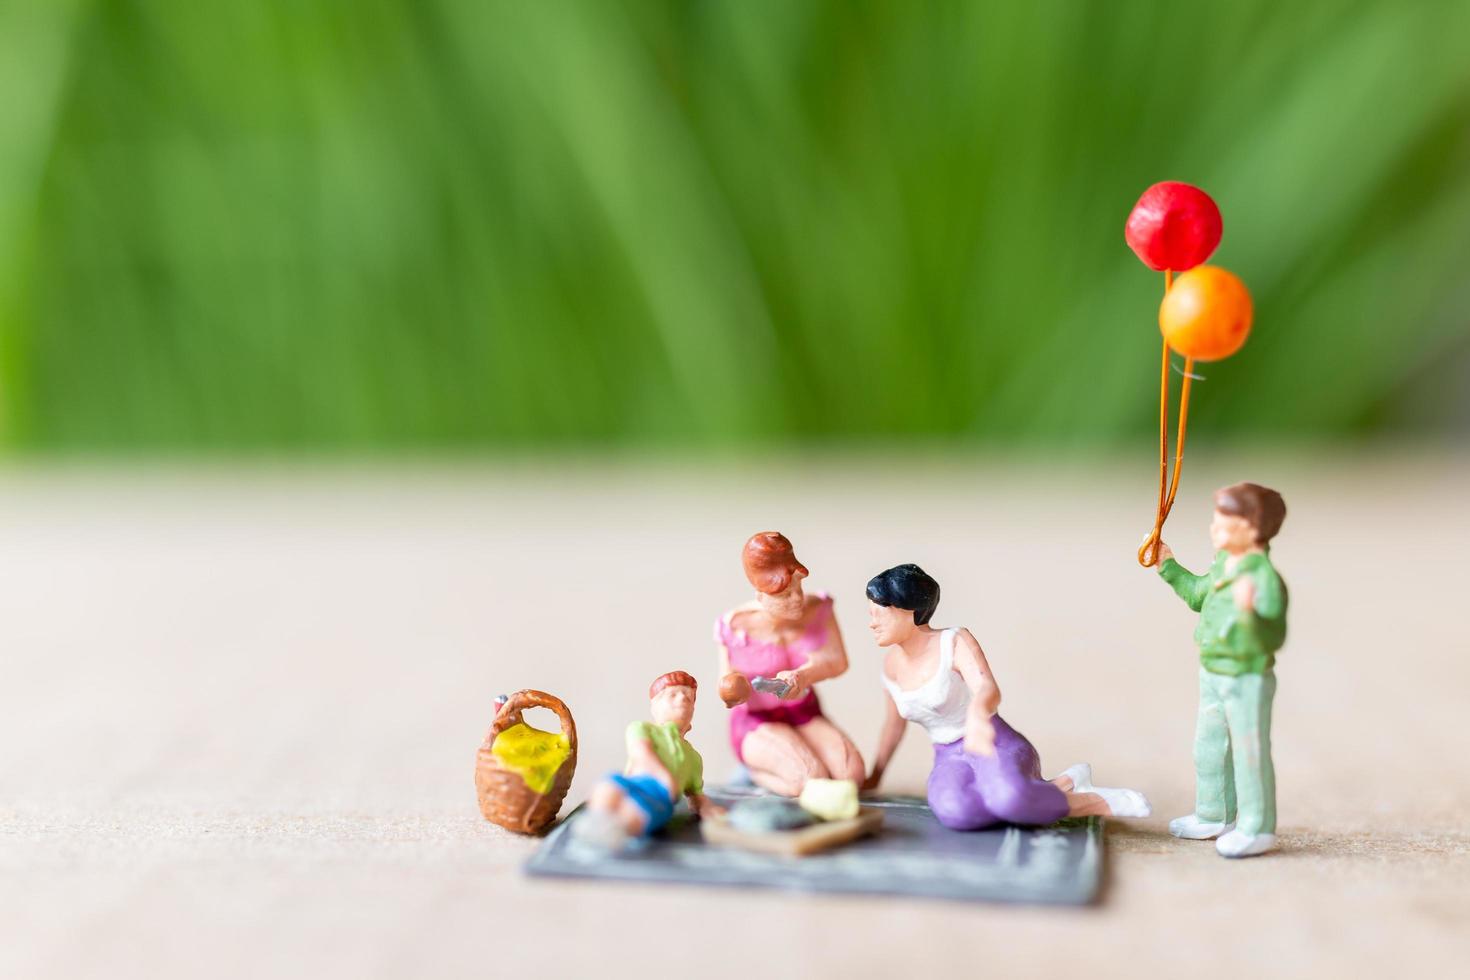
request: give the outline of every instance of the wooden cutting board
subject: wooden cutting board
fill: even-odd
[[[735,829],[724,815],[701,819],[700,828],[704,841],[713,845],[735,847],[756,852],[789,856],[799,856],[819,852],[876,832],[883,823],[883,810],[873,807],[863,807],[855,817],[849,819],[816,823],[796,829],[751,833]]]

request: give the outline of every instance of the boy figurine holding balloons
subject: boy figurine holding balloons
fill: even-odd
[[[1265,853],[1276,845],[1275,781],[1270,738],[1271,707],[1276,685],[1273,662],[1286,637],[1287,589],[1269,559],[1269,544],[1284,522],[1286,508],[1280,493],[1254,483],[1240,483],[1217,491],[1210,537],[1217,556],[1206,574],[1196,575],[1183,568],[1166,544],[1159,543],[1159,576],[1201,617],[1194,636],[1200,648],[1199,705],[1195,743],[1196,804],[1194,813],[1171,821],[1169,830],[1175,837],[1197,840],[1219,837],[1215,848],[1224,857],[1244,857]]]
[[[1227,358],[1243,345],[1251,329],[1253,311],[1250,296],[1240,278],[1221,268],[1204,264],[1219,244],[1223,226],[1218,206],[1202,189],[1170,180],[1150,186],[1130,213],[1125,229],[1126,242],[1150,269],[1165,272],[1165,292],[1158,315],[1163,341],[1160,390],[1159,498],[1154,526],[1137,553],[1143,567],[1157,566],[1160,575],[1201,618],[1194,637],[1200,647],[1199,710],[1195,742],[1196,812],[1170,822],[1170,832],[1178,837],[1201,840],[1217,838],[1216,851],[1227,858],[1261,854],[1275,847],[1275,783],[1270,744],[1271,707],[1275,690],[1274,659],[1285,638],[1286,588],[1269,560],[1268,546],[1284,520],[1285,506],[1278,492],[1247,482],[1218,490],[1210,533],[1217,555],[1208,573],[1195,576],[1178,563],[1162,539],[1162,530],[1178,490],[1194,362]],[[1168,474],[1168,395],[1171,350],[1184,357],[1173,475]]]

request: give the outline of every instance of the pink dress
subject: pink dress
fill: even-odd
[[[781,671],[797,669],[807,663],[811,652],[819,649],[826,643],[832,603],[830,596],[820,592],[815,594],[820,601],[812,623],[800,637],[788,645],[751,639],[745,631],[732,628],[730,622],[733,610],[716,622],[715,639],[727,649],[731,669],[750,678],[760,676],[771,678]],[[806,696],[798,700],[784,700],[771,693],[753,691],[747,701],[730,710],[730,739],[736,758],[743,762],[741,747],[746,736],[763,724],[773,722],[799,727],[823,714],[814,691],[809,690]]]

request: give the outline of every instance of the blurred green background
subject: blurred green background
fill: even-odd
[[[175,2],[0,0],[0,431],[12,451],[343,449],[582,446],[705,447],[927,440],[1066,446],[1146,438],[1155,430],[1159,276],[1144,269],[1122,242],[1123,220],[1143,188],[1163,178],[1198,182],[1221,203],[1226,237],[1214,260],[1243,276],[1256,297],[1256,332],[1239,356],[1204,368],[1193,421],[1217,439],[1465,432],[1470,384],[1470,7],[1463,0],[939,3],[826,0]]]

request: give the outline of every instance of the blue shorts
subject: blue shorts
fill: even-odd
[[[609,775],[609,779],[623,789],[627,797],[643,810],[647,817],[643,832],[645,836],[653,833],[667,825],[673,814],[675,805],[663,783],[653,776],[644,774],[631,776],[615,773]]]

